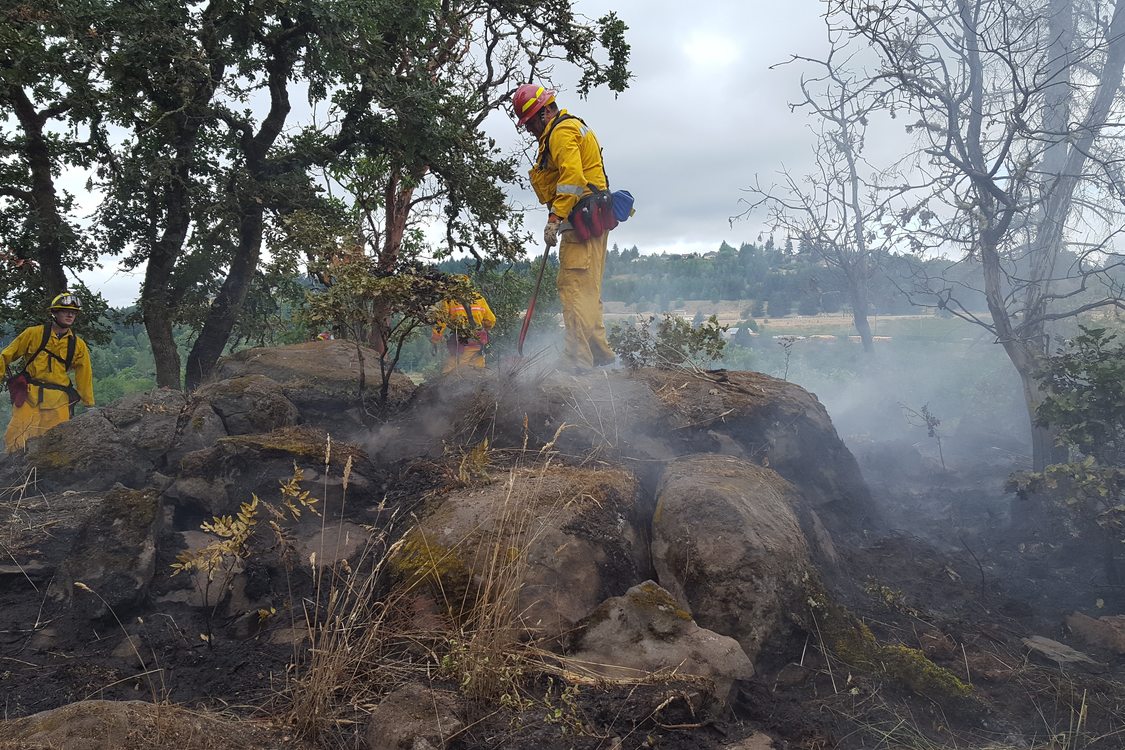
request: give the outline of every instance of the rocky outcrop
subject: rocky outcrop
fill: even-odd
[[[172,506],[207,516],[231,514],[254,494],[268,499],[277,496],[279,481],[292,476],[296,465],[303,469],[305,488],[319,495],[339,490],[345,465],[350,456],[352,465],[349,492],[353,498],[371,488],[374,470],[364,452],[347,443],[330,439],[327,433],[309,426],[282,427],[269,433],[221,437],[213,446],[187,454],[181,460],[176,476],[164,493]],[[328,477],[324,476],[326,455],[329,460],[327,468]]]
[[[710,685],[709,693],[720,702],[727,702],[734,679],[750,679],[754,673],[753,665],[736,640],[699,627],[688,612],[679,605],[670,593],[652,581],[647,581],[628,590],[624,595],[607,600],[580,624],[574,650],[567,661],[600,677],[637,679],[652,675],[700,678]]]
[[[288,733],[259,722],[233,721],[164,703],[150,703],[139,701],[86,700],[18,719],[0,721],[0,750],[105,750],[148,750],[155,747],[174,748],[178,750],[254,750],[267,747],[306,748],[310,747]]]
[[[660,581],[691,613],[701,626],[736,639],[753,661],[765,642],[782,628],[786,613],[800,609],[806,580],[814,571],[794,508],[799,501],[792,486],[773,471],[733,456],[698,455],[678,459],[667,466],[659,488],[652,530],[652,556]]]
[[[730,455],[771,468],[794,486],[808,511],[801,521],[810,526],[815,515],[832,531],[854,531],[871,525],[874,512],[870,494],[854,458],[838,436],[825,409],[815,396],[798,385],[754,372],[701,372],[643,369],[636,372],[612,371],[576,377],[557,373],[515,376],[489,371],[464,377],[443,379],[420,386],[412,413],[403,416],[393,442],[413,445],[416,456],[447,439],[488,435],[498,445],[521,446],[527,436],[537,445],[552,444],[566,454],[612,456],[641,468],[684,455],[703,453]]]
[[[127,396],[108,406],[85,412],[51,430],[37,440],[29,442],[26,460],[49,485],[82,490],[105,490],[118,483],[137,488],[144,486],[150,473],[173,444],[178,420],[187,399],[183,393],[167,389],[157,389],[151,392]]]
[[[279,347],[246,349],[220,360],[213,381],[219,381],[253,375],[264,376],[277,382],[286,398],[297,407],[302,422],[314,424],[334,434],[344,434],[367,427],[366,414],[360,399],[359,386],[362,378],[368,401],[378,394],[380,383],[379,355],[371,348],[342,340],[318,341]],[[400,405],[409,399],[416,389],[408,377],[397,372],[392,374],[388,401],[391,406]]]
[[[630,473],[619,470],[548,467],[516,470],[502,480],[453,492],[439,501],[406,536],[392,565],[402,574],[420,583],[425,582],[443,613],[455,619],[466,616],[475,604],[509,606],[531,635],[554,639],[568,632],[606,598],[624,593],[631,586],[647,577],[647,557],[634,515],[638,498],[638,484]]]
[[[155,571],[156,541],[163,517],[160,499],[154,491],[141,491],[120,487],[106,494],[101,504],[87,518],[79,530],[72,548],[60,567],[54,592],[60,598],[73,602],[75,611],[93,619],[124,615],[144,601]]]

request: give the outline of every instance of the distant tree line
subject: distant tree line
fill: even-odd
[[[779,245],[768,239],[763,245],[745,243],[736,249],[725,242],[717,251],[703,253],[642,255],[636,247],[622,250],[615,246],[608,255],[603,297],[608,300],[637,304],[663,312],[681,308],[684,300],[748,301],[748,308],[742,317],[780,317],[792,314],[840,313],[848,310],[850,301],[845,280],[839,269],[828,266],[813,249],[790,243]],[[882,314],[904,314],[918,311],[905,291],[917,261],[912,257],[900,257],[884,253],[875,265],[880,270],[870,281],[869,311]],[[984,307],[982,295],[977,303]]]

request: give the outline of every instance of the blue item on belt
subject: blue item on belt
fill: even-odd
[[[623,222],[633,215],[634,198],[630,192],[626,190],[618,190],[612,192],[613,200],[613,208],[614,214],[618,222]]]

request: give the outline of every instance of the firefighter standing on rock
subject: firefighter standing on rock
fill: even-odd
[[[535,164],[530,172],[530,180],[538,198],[550,211],[543,239],[548,248],[559,245],[558,295],[562,304],[565,329],[564,361],[567,366],[580,371],[614,363],[615,354],[607,342],[600,294],[607,252],[608,232],[617,223],[612,218],[612,204],[601,204],[609,213],[602,214],[589,199],[608,196],[608,183],[599,144],[593,132],[582,120],[559,109],[555,102],[555,92],[534,84],[524,84],[517,89],[512,99],[517,123],[538,138],[539,148]]]

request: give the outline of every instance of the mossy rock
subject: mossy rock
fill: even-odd
[[[328,432],[312,427],[303,425],[280,428],[267,433],[230,436],[218,439],[217,443],[229,452],[257,452],[266,456],[290,456],[324,465],[326,456],[330,466],[342,470],[349,457],[354,461],[367,459],[367,455],[362,449],[348,443],[330,440]]]
[[[404,537],[390,564],[410,586],[424,588],[448,617],[456,619],[472,616],[477,605],[486,606],[498,596],[515,595],[514,612],[523,614],[522,625],[531,635],[554,638],[565,632],[608,597],[622,594],[638,581],[649,577],[642,535],[632,520],[640,489],[634,476],[622,470],[550,467],[516,469],[506,480],[457,490],[430,504],[427,514]],[[503,580],[506,587],[480,599],[489,581]]]

